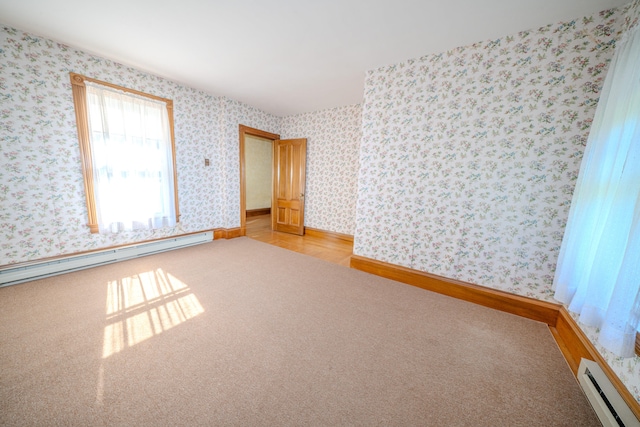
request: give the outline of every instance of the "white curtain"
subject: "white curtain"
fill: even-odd
[[[579,322],[600,328],[599,342],[606,348],[623,357],[633,357],[636,331],[640,312],[640,300],[638,296],[640,285],[640,32],[636,27],[617,43],[615,54],[606,77],[588,140],[574,194],[554,280],[555,298],[568,305],[568,310],[580,314]]]
[[[166,103],[86,81],[87,106],[94,175],[94,191],[100,233],[106,233],[173,226],[176,222],[175,213],[172,150],[167,108]]]

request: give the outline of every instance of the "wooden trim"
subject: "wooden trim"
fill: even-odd
[[[622,397],[636,417],[640,420],[640,405],[590,341],[564,306],[560,306],[559,311],[558,322],[556,326],[557,335],[554,334],[559,347],[572,370],[575,376],[577,372],[581,358],[592,360],[598,363]]]
[[[279,214],[277,204],[277,199],[278,193],[277,186],[279,174],[278,167],[278,162],[277,158],[278,154],[278,139],[272,143],[272,188],[271,190],[272,194],[271,199],[272,205],[271,212],[272,210],[271,221],[271,230],[274,231],[276,230],[277,220]]]
[[[226,238],[229,239],[241,237],[245,235],[240,227],[237,228],[227,229],[227,234]]]
[[[353,243],[354,239],[354,236],[335,232],[328,231],[307,227],[305,227],[305,234],[309,236],[325,239],[332,240],[341,240]]]
[[[88,119],[86,100],[85,77],[74,73],[70,73],[70,77],[75,110],[78,136],[80,147],[80,151],[88,219],[88,225],[91,234],[99,232],[95,202],[95,198],[93,174],[93,165],[90,142]]]
[[[168,114],[168,118],[170,129],[171,148],[172,152],[173,174],[174,203],[174,207],[176,218],[176,222],[180,222],[180,212],[178,200],[178,177],[177,172],[176,151],[175,140],[174,125],[173,104],[173,100],[166,100],[166,106]]]
[[[72,84],[76,84],[84,86],[84,82],[87,81],[112,88],[121,91],[152,99],[169,104],[170,102],[172,105],[172,100],[132,89],[124,87],[114,84],[96,79],[91,78],[83,75],[71,72],[70,74],[71,76]]]
[[[580,361],[579,359],[576,361],[573,356],[574,349],[569,348],[568,346],[561,337],[556,327],[552,326],[549,326],[549,329],[561,352],[573,374],[576,376],[578,369]]]
[[[0,265],[0,270],[25,266],[24,267],[42,262],[48,262],[66,258],[73,256],[79,256],[104,251],[117,249],[130,246],[149,243],[181,237],[197,234],[208,232],[214,232],[214,239],[215,237],[215,230],[202,230],[200,231],[192,232],[168,236],[160,238],[139,241],[117,245],[108,246],[86,251],[73,252],[56,256],[40,258],[36,260],[17,263]]]
[[[558,342],[563,344],[559,346],[574,374],[577,373],[581,358],[586,358],[590,360],[595,360],[597,352],[588,339],[568,312],[565,307],[560,307],[558,319],[555,329],[555,335]]]
[[[85,82],[90,82],[165,103],[167,109],[170,132],[173,172],[174,207],[176,216],[176,223],[180,221],[180,214],[178,198],[178,187],[175,140],[173,110],[173,101],[169,99],[160,97],[81,75],[70,71],[70,78],[75,111],[78,136],[80,147],[81,159],[88,217],[88,226],[92,234],[99,233],[95,200],[95,193],[93,164],[91,150],[86,97],[86,87]]]
[[[239,127],[240,132],[254,136],[266,139],[275,140],[279,140],[281,135],[272,133],[240,124]]]
[[[264,131],[239,124],[239,144],[240,178],[240,228],[242,235],[246,235],[246,173],[245,150],[245,135],[251,135],[267,139],[272,141],[280,139],[280,135]]]
[[[559,348],[572,371],[576,376],[581,358],[585,358],[597,362],[621,395],[636,417],[640,420],[640,405],[583,332],[564,306],[521,296],[443,277],[359,256],[354,254],[351,258],[351,267],[357,269],[404,283],[523,317],[543,322],[547,324]]]
[[[236,227],[238,228],[226,229],[222,228],[214,229],[214,239],[230,239],[240,237],[244,235],[241,231],[242,231],[240,227]]]
[[[246,214],[245,217],[247,218],[257,216],[266,215],[270,215],[271,213],[271,209],[270,207],[268,208],[254,209],[250,210],[246,210]]]
[[[242,125],[240,125],[239,134],[239,155],[240,189],[240,226],[242,230],[246,230],[246,162],[245,157],[246,153],[245,142],[245,133],[243,129]]]
[[[350,262],[350,267],[442,294],[527,318],[555,326],[557,319],[559,305],[513,294],[473,284],[447,278],[359,256],[353,255]]]

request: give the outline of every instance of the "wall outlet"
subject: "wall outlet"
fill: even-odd
[[[210,166],[210,160],[206,158],[205,157],[204,162],[205,166]]]

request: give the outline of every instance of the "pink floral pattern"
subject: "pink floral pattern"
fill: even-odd
[[[353,235],[355,227],[355,206],[357,190],[358,157],[361,134],[361,105],[349,106],[286,117],[282,119],[281,134],[282,139],[297,138],[307,138],[307,152],[305,204],[305,226],[344,234]]]
[[[600,329],[591,327],[578,323],[587,336],[595,346],[605,360],[639,403],[640,401],[640,357],[626,358],[619,357],[608,350],[598,343]],[[640,23],[640,0],[637,0],[629,4],[627,8],[621,10],[624,17],[622,28],[623,32],[627,32],[634,29],[638,31],[638,26]],[[571,313],[575,320],[578,321],[579,315]]]
[[[279,134],[283,119],[291,132],[308,131],[311,141],[315,140],[343,155],[344,161],[339,169],[324,158],[326,151],[318,144],[313,144],[311,156],[320,156],[318,161],[311,157],[309,161],[313,175],[308,181],[316,194],[324,194],[322,188],[339,184],[339,201],[330,206],[340,212],[337,220],[330,220],[334,211],[320,211],[325,199],[317,203],[312,196],[306,200],[312,209],[306,213],[316,228],[348,233],[353,233],[357,153],[360,123],[358,107],[345,107],[328,112],[313,113],[282,119],[237,101],[208,94],[41,37],[4,26],[0,33],[0,265],[10,264],[195,231],[240,227],[239,160],[238,128],[240,124]],[[86,226],[87,216],[74,110],[69,75],[71,71],[173,100],[179,199],[181,215],[180,222],[176,227],[150,231],[125,232],[112,235],[91,235]],[[315,115],[324,117],[325,125],[310,118]],[[211,159],[211,166],[204,167],[204,158]],[[339,134],[325,138],[332,131]],[[319,125],[319,131],[309,127]]]
[[[9,264],[207,229],[236,227],[240,225],[239,206],[238,127],[240,123],[278,133],[281,119],[241,103],[205,93],[161,78],[13,28],[3,27],[0,34],[0,265]],[[175,227],[149,231],[124,232],[112,235],[91,235],[86,226],[87,216],[73,102],[69,77],[70,71],[174,100],[174,112],[179,199],[181,214],[180,223]],[[204,158],[211,158],[211,167],[204,167]]]
[[[636,0],[627,7],[467,46],[373,70],[366,75],[364,104],[280,118],[239,102],[208,94],[7,26],[0,31],[0,265],[9,264],[194,231],[240,226],[238,124],[242,124],[291,138],[308,137],[306,226],[355,235],[355,254],[545,300],[552,299],[551,282],[583,150],[603,79],[618,36],[639,22],[640,1]],[[87,218],[71,89],[68,72],[72,71],[174,100],[174,111],[181,223],[173,229],[91,236],[85,224]],[[640,401],[640,365],[637,359],[620,359],[600,348],[601,353],[631,391]],[[594,343],[599,331],[584,328]],[[204,167],[204,158],[211,158],[211,166]]]
[[[601,87],[617,39],[639,20],[640,2],[636,0],[626,7],[475,44],[373,70],[366,74],[354,253],[371,258],[552,302],[552,281],[580,163]],[[603,356],[640,402],[640,366],[638,358],[621,359],[598,347]],[[595,343],[599,332],[583,328]]]
[[[553,274],[584,146],[622,18],[620,12],[608,11],[601,14],[475,44],[370,71],[366,77],[363,110],[363,136],[361,149],[355,253],[379,260],[544,300],[551,299]]]
[[[224,135],[223,144],[220,148],[220,152],[224,153],[226,195],[223,208],[224,216],[224,228],[231,228],[240,227],[240,183],[239,160],[239,124],[273,133],[279,134],[281,118],[266,113],[258,109],[236,101],[224,98]]]

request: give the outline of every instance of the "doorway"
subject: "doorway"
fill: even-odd
[[[272,186],[271,207],[270,211],[272,230],[300,235],[304,235],[304,217],[306,170],[306,138],[281,140],[278,135],[241,125],[239,125],[240,179],[240,197],[241,235],[246,236],[247,196],[247,171],[246,154],[247,138],[255,137],[270,141],[273,151]]]
[[[273,188],[272,184],[273,172],[273,141],[266,139],[256,137],[252,135],[245,135],[246,195],[246,214],[247,222],[252,217],[270,214],[271,210]]]
[[[241,235],[246,236],[247,200],[247,145],[252,143],[247,141],[251,138],[256,138],[262,141],[271,141],[271,149],[273,153],[273,142],[280,139],[280,135],[241,125],[239,127],[239,144],[240,166],[240,204],[241,226]],[[274,214],[271,208],[271,217]]]

